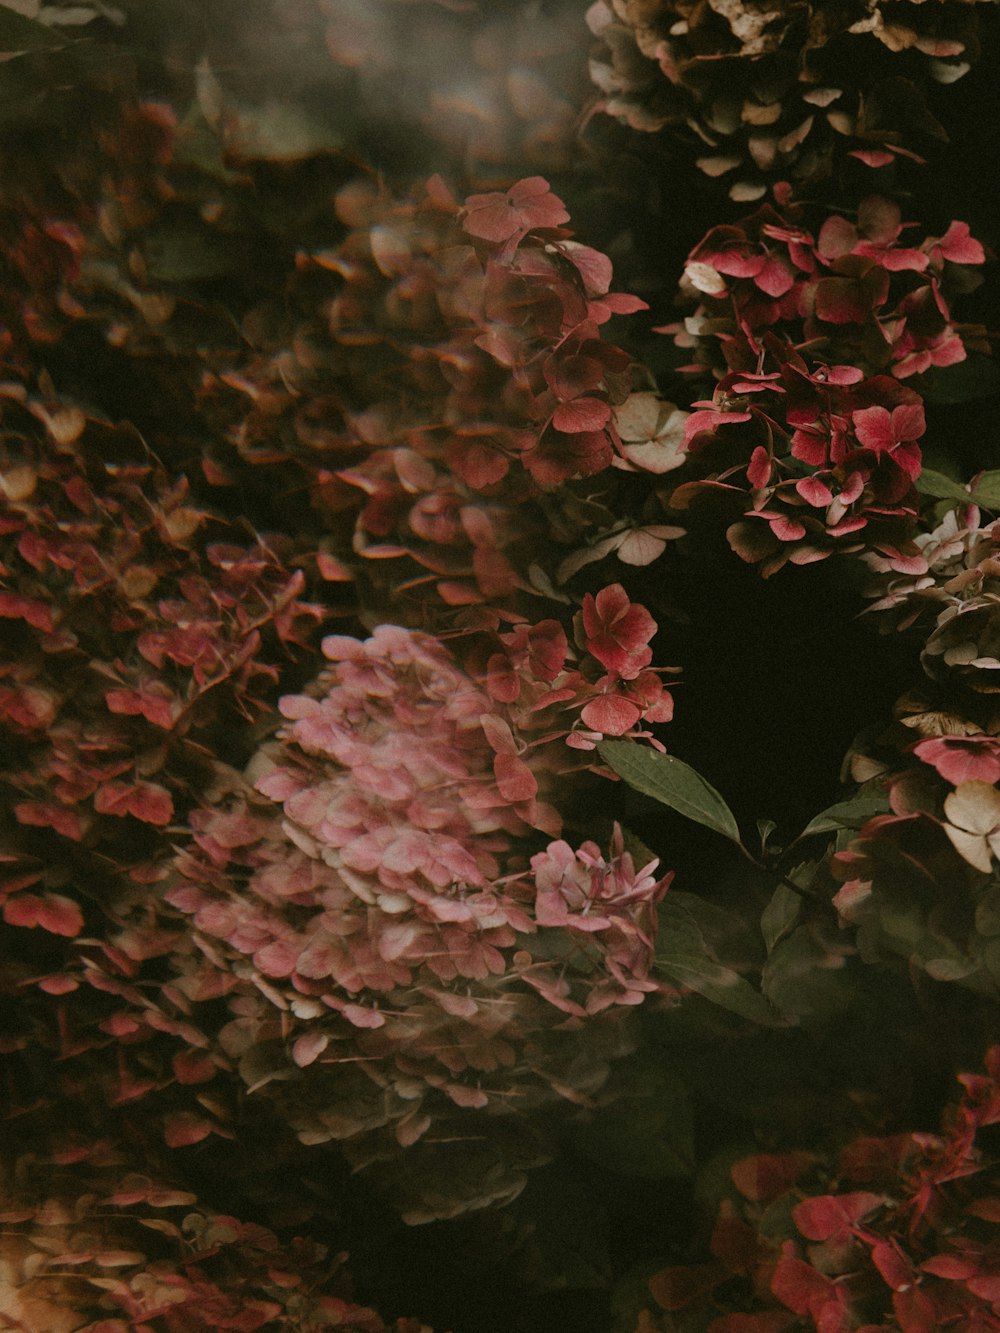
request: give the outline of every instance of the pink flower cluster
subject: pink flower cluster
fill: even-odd
[[[706,488],[726,495],[734,506],[751,503],[727,534],[735,551],[770,574],[787,562],[810,563],[835,552],[872,551],[885,569],[922,574],[926,565],[913,539],[925,418],[920,394],[898,382],[907,376],[963,360],[967,351],[943,293],[948,280],[986,257],[965,224],[954,222],[945,235],[906,245],[900,211],[894,202],[873,195],[861,202],[856,223],[839,216],[826,219],[815,240],[802,223],[802,208],[765,206],[739,225],[715,227],[692,253],[686,269],[687,285],[707,298],[677,337],[716,367],[719,381],[711,400],[697,403],[685,426],[685,443],[694,464],[712,468],[709,481],[678,487],[671,502],[681,508]]]
[[[683,484],[674,492],[671,503],[681,509],[706,490],[728,497],[743,514],[727,531],[730,544],[747,562],[760,563],[766,576],[788,563],[810,564],[836,553],[871,551],[889,568],[903,573],[922,573],[926,565],[912,538],[919,504],[914,482],[922,467],[918,441],[926,429],[921,397],[888,375],[862,380],[860,372],[846,366],[811,368],[795,351],[784,347],[775,351],[774,368],[754,375],[731,371],[720,383],[711,402],[698,404],[688,421],[688,438],[695,454],[713,447],[712,460],[723,465],[710,480]]]
[[[769,331],[813,360],[854,367],[869,375],[887,372],[901,378],[964,360],[967,352],[959,329],[952,320],[946,292],[969,287],[970,267],[984,264],[985,251],[963,222],[953,221],[943,237],[908,238],[903,234],[917,225],[904,223],[897,203],[877,195],[861,200],[855,222],[837,214],[826,219],[815,236],[804,226],[804,208],[788,202],[787,190],[777,189],[779,209],[767,204],[738,224],[714,227],[689,255],[683,287],[706,297],[677,339],[684,346],[696,339],[702,354],[716,341],[729,369],[756,370]]]
[[[526,737],[541,732],[538,743],[549,743],[564,736],[567,744],[578,751],[592,750],[603,735],[644,737],[659,745],[640,725],[670,721],[674,704],[656,669],[651,668],[652,650],[649,643],[657,630],[656,623],[646,608],[631,601],[622,585],[613,583],[595,594],[584,594],[582,610],[575,619],[575,638],[583,660],[574,666],[565,632],[555,619],[532,625],[523,622],[494,636],[497,649],[485,661],[485,686],[494,702],[507,705],[518,731]],[[564,714],[573,717],[568,729]]]
[[[904,629],[934,617],[934,625],[928,632],[921,659],[926,672],[934,678],[987,695],[994,694],[1000,666],[1000,526],[995,522],[984,525],[979,508],[972,503],[951,509],[937,527],[915,538],[926,563],[926,573],[913,577],[900,577],[869,556],[868,562],[879,572],[869,591],[878,599],[869,609],[889,624]]]
[[[418,1321],[402,1318],[388,1326],[374,1310],[355,1300],[344,1262],[347,1257],[301,1236],[284,1240],[266,1227],[200,1206],[195,1194],[157,1177],[125,1169],[127,1164],[104,1143],[44,1160],[28,1154],[0,1188],[0,1216],[4,1222],[0,1256],[5,1278],[0,1295],[0,1322],[6,1329],[101,1333],[156,1329],[158,1333],[255,1333],[259,1330],[294,1330],[310,1333],[336,1328],[345,1333],[431,1333]]]
[[[555,1088],[561,1095],[582,1099],[606,1078],[607,1035],[620,1045],[620,1024],[601,1011],[640,1003],[658,984],[650,979],[656,903],[670,882],[649,865],[637,869],[619,839],[606,859],[592,841],[575,850],[559,839],[528,860],[530,829],[556,819],[539,795],[550,778],[545,748],[518,755],[516,734],[494,698],[461,671],[436,640],[396,627],[383,625],[365,642],[334,636],[323,645],[334,666],[311,691],[281,701],[287,724],[278,746],[262,752],[251,768],[267,805],[246,795],[230,809],[195,812],[193,842],[177,859],[178,883],[168,891],[168,901],[190,917],[206,951],[230,977],[232,1020],[221,1036],[229,1056],[259,1069],[260,1051],[271,1049],[282,1081],[313,1065],[318,1078],[337,1067],[340,1080],[337,1106],[309,1096],[290,1100],[287,1112],[305,1142],[350,1138],[390,1125],[404,1147],[419,1139],[435,1120],[460,1108],[510,1109]],[[572,1073],[563,1068],[560,1033],[598,1024],[583,1058],[575,1036]],[[551,637],[525,631],[525,642],[555,669]],[[347,1096],[351,1074],[367,1087]]]
[[[611,413],[631,390],[630,357],[600,334],[609,316],[645,308],[638,298],[610,292],[612,264],[604,254],[570,239],[567,211],[542,177],[530,177],[504,191],[472,196],[461,207],[438,178],[430,180],[422,203],[394,203],[359,185],[341,192],[339,212],[354,229],[340,248],[301,259],[303,276],[340,278],[319,326],[307,331],[310,359],[299,378],[321,379],[326,365],[349,371],[351,401],[339,433],[309,437],[343,455],[316,477],[319,504],[356,513],[353,553],[373,560],[391,559],[395,583],[409,583],[395,562],[409,556],[418,567],[411,586],[430,587],[449,606],[503,601],[525,583],[526,569],[551,540],[551,521],[538,502],[562,505],[558,487],[607,470],[623,450]]]
[[[80,903],[48,888],[83,883],[128,820],[131,864],[143,863],[164,827],[191,802],[191,787],[211,768],[207,748],[234,716],[255,717],[289,650],[303,645],[324,611],[304,601],[305,575],[285,565],[288,543],[243,545],[210,539],[210,518],[192,504],[186,481],[175,482],[148,455],[132,428],[112,426],[57,398],[35,399],[17,384],[6,384],[0,394],[7,434],[0,455],[4,556],[0,574],[0,734],[4,749],[3,783],[10,820],[0,892],[4,921],[70,937],[84,927]],[[101,862],[95,897],[108,900],[108,867]]]

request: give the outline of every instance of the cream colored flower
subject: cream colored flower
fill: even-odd
[[[943,826],[948,838],[965,861],[987,874],[992,868],[992,857],[1000,858],[1000,793],[997,788],[983,781],[971,781],[960,784],[945,800],[944,809],[948,822]]]

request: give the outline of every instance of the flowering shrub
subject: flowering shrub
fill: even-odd
[[[916,537],[928,566],[925,575],[905,580],[883,572],[870,591],[878,599],[869,610],[905,630],[917,624],[928,631],[921,658],[926,673],[954,691],[973,690],[973,696],[993,693],[992,673],[997,667],[994,645],[997,621],[996,555],[999,535],[995,523],[984,524],[979,508],[971,503],[961,509],[951,508],[937,527]],[[933,628],[926,627],[932,613],[935,617]]]
[[[680,341],[697,346],[700,355],[729,371],[757,369],[766,333],[791,344],[809,359],[834,368],[847,366],[868,376],[888,371],[900,379],[965,359],[965,345],[950,316],[948,292],[968,290],[975,277],[969,269],[984,263],[985,251],[963,222],[953,222],[943,237],[908,235],[916,224],[903,222],[900,206],[892,200],[873,194],[859,201],[856,222],[837,215],[827,217],[815,236],[806,228],[806,209],[788,201],[787,189],[774,192],[780,207],[765,205],[736,224],[714,227],[689,255],[682,288],[688,296],[698,292],[702,304],[686,321]]]
[[[338,1327],[372,1333],[413,1308],[437,1328],[598,1333],[861,1333],[1000,1328],[992,1152],[1000,1060],[995,1049],[932,1135],[955,1078],[996,1036],[1000,774],[996,584],[1000,472],[986,471],[999,377],[987,353],[996,302],[985,285],[965,325],[958,309],[989,256],[996,15],[960,2],[757,7],[644,0],[496,0],[251,0],[207,17],[184,5],[19,0],[0,6],[0,417],[0,788],[0,1051],[4,1055],[0,1324],[55,1333]],[[673,144],[577,112],[589,21],[602,109]],[[655,330],[638,314],[677,286],[683,323]],[[846,764],[854,789],[836,801],[827,760],[867,723]],[[712,498],[729,510],[729,552],[695,507]],[[922,175],[918,156],[948,129],[957,147]],[[929,87],[963,74],[983,46],[982,71],[951,95]],[[765,585],[740,560],[769,574],[786,563],[815,567]],[[926,677],[879,723],[920,657]]]
[[[539,799],[555,778],[552,745],[518,750],[515,715],[457,669],[435,640],[384,625],[366,642],[334,636],[323,647],[334,666],[311,693],[282,700],[286,724],[279,748],[262,752],[252,766],[258,791],[276,804],[239,796],[227,811],[205,809],[192,815],[193,841],[177,860],[178,881],[166,898],[190,918],[208,958],[222,971],[233,1017],[219,1037],[249,1083],[267,1088],[305,1143],[370,1137],[385,1126],[402,1147],[442,1135],[442,1121],[468,1110],[508,1116],[553,1094],[584,1102],[607,1078],[607,1060],[628,1039],[609,1010],[639,1004],[658,984],[650,978],[656,902],[671,878],[656,878],[656,861],[638,869],[618,839],[609,859],[589,840],[576,850],[560,838],[529,858],[526,837],[532,825],[552,831],[556,813]],[[518,1192],[524,1173],[499,1164],[468,1200],[439,1183],[407,1206],[410,1217],[444,1215]],[[598,645],[624,669],[629,637]],[[593,1030],[584,1056],[570,1035],[584,1025]],[[362,1140],[361,1160],[385,1154]]]
[[[339,275],[340,285],[326,315],[333,341],[324,355],[345,380],[350,410],[339,443],[346,460],[320,489],[321,502],[339,508],[357,506],[354,551],[379,561],[408,555],[447,605],[502,601],[527,584],[529,561],[537,557],[542,531],[553,524],[576,536],[571,479],[594,477],[625,457],[612,412],[630,394],[629,356],[600,335],[607,318],[644,307],[636,298],[609,293],[612,266],[604,255],[569,239],[567,211],[542,178],[534,176],[500,192],[470,196],[462,210],[439,181],[432,181],[421,205],[391,204],[365,188],[353,187],[341,195],[340,216],[356,229],[336,252],[315,254],[302,262]]]
[[[691,1310],[705,1333],[778,1333],[798,1327],[913,1333],[950,1326],[987,1331],[1000,1326],[995,1224],[996,1161],[989,1130],[1000,1118],[1000,1049],[993,1047],[986,1055],[984,1074],[962,1074],[963,1100],[946,1111],[940,1132],[861,1137],[843,1147],[833,1163],[804,1152],[761,1155],[736,1162],[730,1174],[740,1197],[723,1201],[711,1238],[712,1261],[700,1268],[671,1268],[656,1274],[649,1285],[658,1304],[669,1311]]]

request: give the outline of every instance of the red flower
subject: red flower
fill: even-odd
[[[891,412],[881,405],[854,411],[852,418],[859,444],[880,456],[888,454],[912,479],[920,474],[921,452],[915,442],[925,431],[924,405],[918,401],[894,407]]]
[[[981,264],[985,262],[985,252],[981,243],[970,235],[969,224],[956,220],[951,222],[944,236],[940,238],[928,238],[924,245],[933,265],[940,266],[940,260],[946,260],[953,263],[974,264]]]
[[[596,596],[586,594],[583,601],[582,617],[586,648],[606,669],[625,679],[632,679],[651,662],[653,652],[647,645],[658,627],[648,611],[642,605],[632,603],[621,584],[613,584],[601,590]]]
[[[548,182],[543,177],[535,176],[519,181],[504,193],[496,192],[469,196],[465,203],[466,211],[463,229],[472,236],[501,244],[516,236],[522,236],[532,229],[557,227],[569,220],[569,215],[560,199],[551,192]]]

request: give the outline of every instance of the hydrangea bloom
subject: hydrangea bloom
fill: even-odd
[[[324,614],[303,599],[305,575],[286,567],[274,548],[211,539],[210,519],[192,501],[185,481],[172,483],[128,426],[115,427],[58,398],[40,399],[9,382],[0,394],[6,434],[0,459],[2,574],[0,581],[0,730],[5,746],[6,854],[1,895],[5,921],[71,936],[84,924],[79,905],[48,889],[85,884],[100,902],[110,899],[107,848],[129,825],[127,866],[141,866],[166,826],[191,803],[191,786],[214,782],[213,763],[204,746],[240,719],[258,715],[281,662]]]
[[[944,236],[920,235],[916,224],[904,222],[898,204],[877,194],[861,199],[855,221],[836,214],[827,217],[814,234],[807,222],[807,208],[791,202],[787,188],[775,188],[776,205],[766,204],[737,223],[714,227],[688,256],[681,290],[700,303],[678,332],[678,343],[696,348],[700,359],[728,370],[756,371],[768,332],[796,346],[808,359],[826,366],[833,379],[854,372],[856,378],[888,372],[900,378],[963,361],[972,332],[953,323],[949,295],[979,281],[973,271],[984,263],[985,251],[963,222],[953,222]]]
[[[415,1320],[401,1319],[388,1326],[376,1312],[354,1299],[342,1255],[331,1255],[327,1248],[301,1236],[285,1241],[266,1227],[201,1206],[195,1194],[151,1173],[128,1170],[129,1162],[105,1144],[95,1144],[66,1163],[26,1155],[0,1188],[4,1232],[0,1247],[0,1320],[7,1328],[55,1333],[119,1333],[126,1329],[156,1329],[158,1333],[255,1333],[256,1329],[317,1333],[335,1327],[346,1333],[431,1333]]]
[[[708,176],[729,180],[731,199],[758,199],[776,173],[811,183],[829,176],[846,153],[873,168],[890,164],[898,154],[910,158],[940,129],[924,101],[932,80],[950,84],[968,70],[979,49],[977,16],[969,3],[941,3],[931,12],[920,3],[890,4],[876,0],[847,8],[822,0],[813,7],[807,24],[797,3],[747,4],[740,0],[701,7],[686,0],[595,0],[586,16],[597,41],[590,72],[601,93],[598,109],[647,134],[669,129],[694,146],[697,166]],[[891,105],[888,119],[880,109]]]
[[[263,750],[251,770],[266,802],[246,796],[228,808],[193,815],[194,842],[179,857],[169,900],[191,919],[205,950],[230,977],[232,1019],[220,1037],[249,1083],[268,1088],[305,1142],[345,1139],[361,1161],[387,1153],[386,1130],[405,1148],[462,1112],[478,1108],[497,1116],[557,1094],[582,1101],[605,1082],[608,1058],[625,1039],[615,1008],[635,1005],[658,986],[650,977],[656,904],[670,880],[655,874],[656,863],[637,868],[619,840],[606,858],[592,841],[576,850],[560,839],[526,861],[526,840],[532,826],[547,826],[552,814],[541,800],[552,776],[550,748],[520,750],[508,713],[428,636],[383,625],[365,642],[334,636],[323,645],[334,665],[309,693],[281,701],[287,722],[278,746]],[[517,1191],[524,1175],[506,1165],[470,1201],[479,1204]],[[558,670],[562,654],[550,635],[533,640],[541,672]],[[453,1196],[432,1206],[447,1213],[470,1204]],[[583,1048],[574,1032],[594,1027]],[[426,1217],[427,1199],[410,1213]]]
[[[708,478],[676,487],[670,503],[683,509],[698,495],[711,494],[743,515],[728,528],[729,542],[742,557],[770,574],[787,562],[811,564],[835,552],[865,552],[896,574],[924,574],[926,564],[914,539],[919,501],[914,485],[922,466],[920,442],[926,427],[922,399],[903,379],[932,367],[963,361],[967,350],[942,292],[955,265],[982,264],[984,249],[956,223],[944,237],[908,243],[897,204],[873,195],[861,202],[856,222],[829,216],[815,239],[804,225],[802,208],[788,205],[787,192],[777,192],[785,211],[766,206],[739,224],[714,228],[691,254],[686,270],[686,288],[703,300],[677,337],[712,366],[719,380],[711,399],[696,403],[684,426],[689,468]]]
[[[275,352],[211,378],[205,393],[229,436],[247,460],[293,457],[305,467],[315,503],[348,540],[335,554],[348,567],[367,560],[366,578],[390,578],[397,598],[402,584],[416,622],[430,627],[445,609],[475,604],[506,605],[531,582],[531,566],[553,542],[553,515],[571,510],[574,479],[595,477],[625,458],[611,412],[631,391],[631,357],[602,333],[609,317],[645,308],[639,299],[610,291],[613,270],[607,256],[572,239],[566,209],[541,176],[459,202],[438,177],[429,181],[419,202],[392,200],[362,180],[341,190],[336,210],[349,231],[341,245],[300,255],[298,276],[308,316]],[[579,523],[557,523],[560,540],[575,541]]]
[[[878,598],[872,609],[904,629],[934,613],[935,621],[926,639],[921,658],[926,673],[952,688],[965,688],[987,696],[995,693],[1000,669],[1000,567],[1000,529],[996,523],[983,525],[979,509],[973,504],[949,512],[938,527],[918,538],[927,559],[928,573],[916,579],[898,579],[883,573],[871,590]]]

